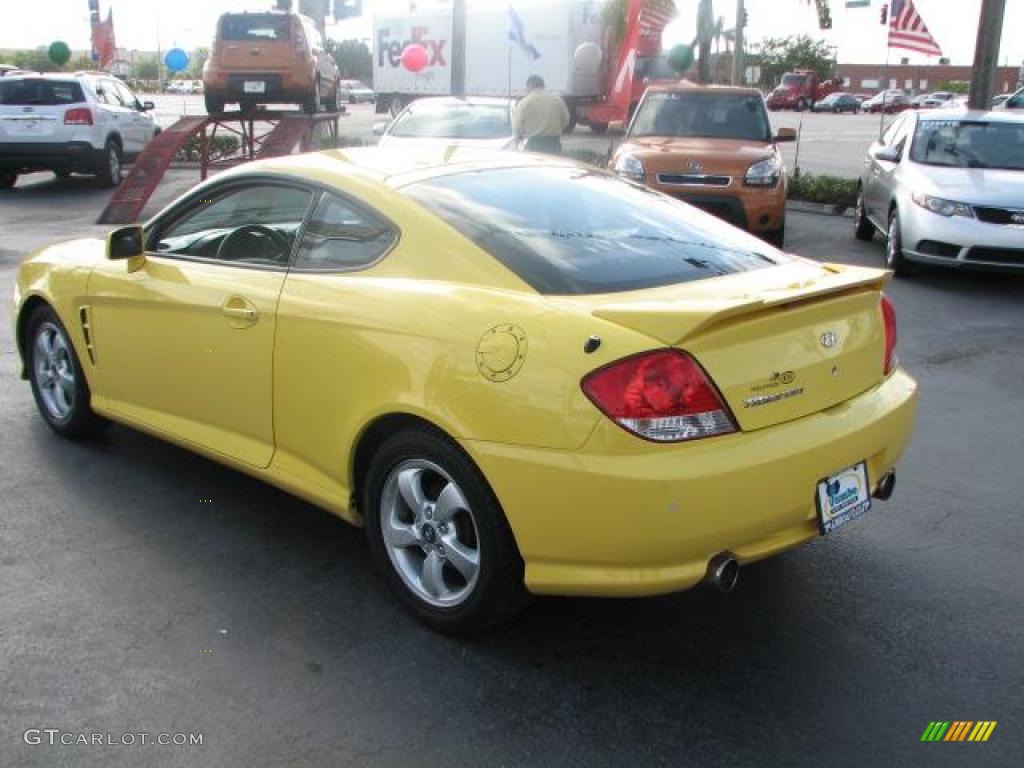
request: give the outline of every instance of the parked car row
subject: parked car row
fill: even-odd
[[[202,82],[198,80],[179,79],[170,81],[166,86],[165,91],[167,93],[187,95],[190,94],[198,94],[203,92]]]

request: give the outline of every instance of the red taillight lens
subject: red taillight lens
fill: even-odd
[[[678,350],[664,349],[633,356],[605,366],[587,375],[581,382],[582,390],[600,410],[626,430],[646,439],[659,442],[678,442],[734,432],[736,427],[728,408],[700,366],[688,355]]]
[[[898,359],[896,354],[897,336],[896,320],[894,308],[889,298],[882,293],[881,300],[881,310],[883,318],[885,337],[884,362],[883,371],[886,376],[893,371],[898,363]]]
[[[90,108],[74,108],[66,111],[64,117],[64,125],[93,125],[93,116]]]

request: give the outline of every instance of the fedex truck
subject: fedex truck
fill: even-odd
[[[577,117],[601,133],[611,120],[625,120],[656,72],[675,80],[661,56],[661,31],[675,10],[669,0],[628,0],[624,35],[617,41],[602,19],[604,0],[513,0],[488,4],[472,3],[466,13],[466,95],[522,97],[528,76],[536,74],[544,78],[547,88],[563,97],[575,122]],[[417,97],[451,95],[452,12],[448,9],[374,17],[373,84],[378,112],[396,113]],[[427,51],[427,65],[415,73],[403,66],[402,52],[413,42]]]

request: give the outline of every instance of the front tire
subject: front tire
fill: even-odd
[[[207,93],[204,96],[205,107],[208,115],[217,116],[223,114],[225,107],[225,100]]]
[[[854,212],[854,234],[857,239],[863,241],[870,241],[873,239],[875,228],[868,217],[864,206],[863,195],[863,188],[858,188],[858,192]]]
[[[444,633],[465,634],[479,631],[511,614],[521,603],[525,592],[522,585],[523,565],[505,516],[483,475],[459,447],[443,435],[426,427],[398,433],[384,442],[373,457],[363,488],[361,503],[372,557],[401,601],[425,624]]]
[[[91,394],[78,357],[63,325],[50,307],[44,305],[35,309],[28,322],[25,347],[32,391],[39,411],[50,428],[63,437],[76,438],[94,435],[109,426],[109,422],[95,414],[90,407]]]
[[[320,103],[320,83],[319,79],[315,79],[313,83],[312,90],[303,101],[301,106],[303,112],[309,115],[315,114],[319,111]]]
[[[894,208],[890,214],[885,256],[886,267],[892,270],[896,276],[907,277],[912,271],[912,266],[905,258],[902,251],[902,235],[898,211]]]
[[[11,172],[0,172],[0,189],[12,189],[16,183],[18,174]]]
[[[783,251],[785,242],[785,223],[777,230],[766,231],[761,233],[762,239],[779,249]]]

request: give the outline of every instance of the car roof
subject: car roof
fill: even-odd
[[[501,97],[456,97],[447,96],[443,97],[436,97],[417,99],[409,106],[457,106],[461,105],[480,106],[486,105],[499,106],[507,106],[513,104],[515,100]]]
[[[1010,110],[977,110],[958,108],[951,108],[923,111],[919,112],[919,120],[923,122],[934,121],[946,121],[950,120],[1019,123],[1024,123],[1024,114],[1020,114]]]
[[[263,173],[277,173],[330,183],[334,178],[355,175],[394,187],[421,180],[463,172],[473,172],[518,167],[585,167],[596,172],[602,172],[566,158],[483,148],[451,145],[437,148],[409,147],[362,147],[330,150],[286,156],[251,162],[219,174],[217,179]]]
[[[658,83],[650,85],[647,89],[648,92],[656,92],[677,93],[687,91],[694,91],[727,94],[737,94],[762,97],[761,91],[755,88],[738,86],[700,84],[685,79],[675,83]]]

